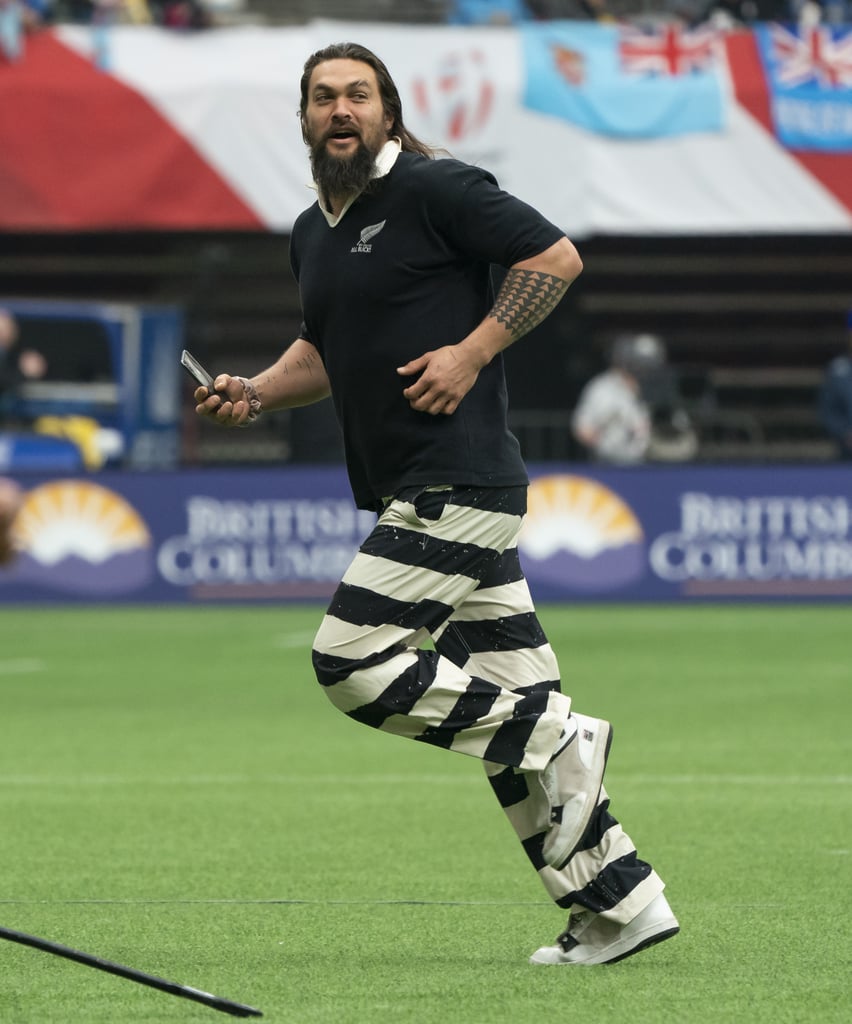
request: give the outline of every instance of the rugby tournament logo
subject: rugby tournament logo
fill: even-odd
[[[351,253],[370,253],[372,249],[371,239],[380,233],[386,224],[385,219],[382,222],[366,227],[361,231],[358,243],[351,248]]]
[[[89,597],[125,593],[139,588],[152,578],[154,565],[152,537],[140,515],[122,496],[102,486],[81,480],[59,480],[37,486],[27,493],[15,522],[15,541],[20,553],[9,572],[3,574],[3,583],[16,580]]]
[[[496,91],[488,66],[486,55],[481,50],[474,49],[466,51],[446,53],[428,76],[420,76],[412,82],[413,100],[418,113],[441,138],[455,144],[472,139],[483,131],[493,110]]]
[[[519,548],[524,561],[525,572],[530,582],[580,593],[602,592],[637,582],[644,573],[646,564],[644,534],[640,523],[631,509],[617,494],[598,482],[587,478],[567,474],[540,477],[532,481],[529,489],[528,512],[519,540]]]

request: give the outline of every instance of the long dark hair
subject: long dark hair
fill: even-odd
[[[312,54],[305,63],[300,83],[300,116],[303,138],[307,143],[306,120],[309,81],[314,68],[321,63],[332,60],[345,59],[362,62],[374,69],[385,114],[393,121],[388,135],[400,138],[403,151],[414,152],[430,158],[435,155],[435,151],[417,138],[403,124],[402,105],[398,90],[386,66],[372,51],[358,44],[350,42],[342,42],[330,45]]]

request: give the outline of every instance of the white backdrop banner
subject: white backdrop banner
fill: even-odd
[[[157,28],[129,26],[113,28],[104,50],[86,27],[61,27],[30,38],[23,61],[0,65],[0,228],[8,230],[195,229],[235,228],[287,232],[311,198],[308,162],[297,119],[300,73],[307,55],[331,42],[354,38],[384,58],[401,91],[406,125],[424,141],[494,172],[502,186],[535,205],[574,238],[597,234],[830,233],[852,230],[852,151],[790,150],[779,139],[770,77],[757,32],[649,34],[638,39],[610,26],[535,23],[522,29],[412,26],[317,21],[295,28],[238,28],[183,34]],[[841,119],[852,110],[852,84],[841,75],[807,82],[801,88],[823,88]]]

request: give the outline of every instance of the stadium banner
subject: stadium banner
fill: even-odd
[[[689,28],[672,25],[649,28],[558,21],[529,23],[521,27],[418,26],[414,46],[411,25],[318,20],[295,26],[239,26],[189,34],[152,26],[116,25],[105,42],[84,25],[59,25],[29,36],[22,60],[0,64],[0,231],[189,230],[290,231],[299,212],[312,202],[309,165],[298,119],[300,71],[308,54],[336,40],[355,39],[384,57],[400,91],[407,127],[436,150],[491,170],[504,188],[536,206],[573,238],[606,233],[640,234],[849,232],[852,228],[852,140],[849,128],[849,32],[825,29],[815,56],[798,30]]]
[[[787,148],[830,152],[852,152],[852,26],[819,25],[804,27],[771,24],[758,26],[754,29],[770,88],[772,117],[777,137]]]
[[[0,601],[8,603],[104,602],[215,603],[327,600],[376,518],[354,507],[342,466],[276,469],[208,470],[17,476],[26,496],[15,527],[21,551],[13,564],[0,571]],[[849,600],[852,596],[852,478],[845,466],[757,467],[643,467],[620,469],[556,463],[532,467],[528,514],[518,545],[534,598],[541,601],[593,602],[791,600]]]

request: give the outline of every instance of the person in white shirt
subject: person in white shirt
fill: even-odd
[[[661,342],[651,334],[618,338],[614,346],[611,367],[590,380],[582,391],[572,419],[572,429],[575,437],[597,461],[625,465],[643,463],[647,457],[652,435],[652,414],[642,395],[640,375],[661,366],[665,358]]]

